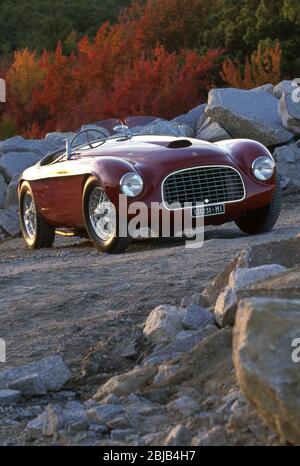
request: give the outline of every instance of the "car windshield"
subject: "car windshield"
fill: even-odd
[[[107,139],[118,138],[123,138],[128,139],[133,136],[142,135],[160,135],[177,136],[184,135],[181,125],[160,118],[144,116],[146,117],[136,116],[138,117],[128,117],[122,120],[114,119],[102,120],[89,125],[85,125],[78,131],[73,143],[72,144],[72,149],[80,147],[81,150],[94,148],[104,143]]]

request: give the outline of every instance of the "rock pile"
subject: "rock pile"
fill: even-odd
[[[184,297],[180,306],[160,305],[150,312],[142,328],[145,340],[132,370],[107,376],[85,398],[81,396],[77,380],[72,391],[66,390],[66,382],[69,389],[77,375],[72,376],[60,356],[53,356],[25,366],[0,372],[0,424],[13,426],[21,431],[24,444],[97,445],[157,445],[180,446],[215,445],[259,445],[300,444],[299,376],[300,346],[300,237],[287,240],[260,244],[243,251],[224,269],[204,292]],[[233,297],[231,308],[220,307],[229,288]]]
[[[147,128],[147,132],[151,134],[169,134],[173,136],[193,137],[211,142],[215,142],[231,138],[245,138],[254,139],[266,145],[274,154],[281,177],[282,185],[286,189],[287,193],[300,192],[300,144],[298,140],[300,133],[300,88],[292,81],[284,81],[274,87],[270,84],[249,91],[236,89],[212,89],[209,94],[207,103],[190,110],[187,114],[176,117],[171,122],[159,120],[152,122]],[[26,140],[19,136],[0,142],[0,241],[8,237],[16,237],[20,232],[18,216],[17,194],[16,190],[19,176],[23,170],[36,163],[44,156],[63,147],[67,136],[71,136],[74,133],[50,133],[42,140]],[[82,128],[92,127],[94,125],[86,125]]]

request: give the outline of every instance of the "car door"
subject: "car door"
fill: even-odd
[[[45,167],[41,167],[42,172],[41,177],[45,176],[43,185],[45,190],[51,193],[51,207],[47,215],[50,220],[58,226],[72,228],[80,228],[84,227],[81,202],[84,176],[84,168],[81,166],[79,158],[68,160],[64,159],[53,163]]]

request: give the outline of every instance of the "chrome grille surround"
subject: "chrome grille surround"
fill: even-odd
[[[169,210],[180,210],[201,204],[208,205],[213,205],[240,202],[245,199],[246,195],[245,185],[242,176],[235,168],[225,165],[209,165],[207,166],[201,166],[180,170],[172,173],[163,180],[161,189],[164,207]],[[174,203],[178,204],[175,208],[170,205]],[[186,208],[185,203],[189,205]]]

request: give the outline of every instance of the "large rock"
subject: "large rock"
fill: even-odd
[[[237,378],[243,392],[272,430],[276,431],[285,441],[296,445],[300,445],[300,373],[297,355],[299,355],[295,343],[300,337],[300,300],[286,300],[267,298],[251,298],[240,302],[236,318],[236,322],[234,330],[233,357]]]
[[[203,328],[197,331],[190,334],[183,338],[177,339],[167,345],[162,347],[158,347],[150,356],[143,361],[143,366],[149,367],[154,365],[163,363],[179,356],[180,354],[188,352],[211,335],[217,332],[218,330],[215,325],[208,325]]]
[[[25,435],[28,440],[32,440],[38,438],[43,435],[43,436],[57,438],[58,432],[65,428],[72,431],[87,430],[89,426],[85,407],[79,402],[74,401],[67,403],[65,409],[58,405],[48,405],[45,411],[39,416],[28,423],[25,430]]]
[[[149,382],[153,380],[157,372],[157,369],[153,367],[147,368],[136,368],[124,374],[119,375],[115,376],[110,379],[103,385],[99,388],[94,398],[97,399],[102,399],[111,394],[114,394],[118,396],[126,396],[130,394],[139,391],[146,386]]]
[[[7,188],[7,184],[5,180],[1,174],[0,177],[0,209],[4,209],[5,205],[6,194]]]
[[[46,155],[50,152],[55,150],[59,148],[57,143],[53,138],[36,140],[32,139],[25,139],[20,136],[15,136],[4,141],[0,141],[0,153],[8,153],[12,152],[16,153],[25,153],[25,152],[38,154],[41,157]]]
[[[0,389],[10,387],[10,385],[27,377],[36,374],[38,375],[40,383],[42,383],[47,391],[58,390],[71,378],[71,372],[65,364],[61,356],[57,355],[58,356],[51,356],[30,364],[6,370],[0,372]]]
[[[204,115],[205,115],[206,104],[202,104],[192,109],[187,113],[179,116],[170,121],[173,123],[177,123],[181,125],[186,125],[192,128],[193,132],[196,133],[202,120]]]
[[[212,122],[210,118],[209,118],[198,131],[196,135],[196,138],[202,140],[214,143],[219,141],[226,140],[230,139],[230,135],[216,122]]]
[[[156,120],[152,122],[146,126],[142,127],[136,127],[132,129],[133,133],[137,134],[142,133],[140,134],[167,135],[177,137],[192,137],[194,133],[192,128],[184,124],[180,124],[176,122],[171,122],[164,120],[160,119],[156,119]]]
[[[252,268],[237,268],[230,274],[229,279],[228,286],[237,290],[244,288],[252,284],[273,276],[277,275],[287,270],[286,267],[279,264],[268,264]]]
[[[191,444],[191,440],[192,436],[190,431],[183,425],[179,424],[170,430],[167,436],[163,442],[165,446],[173,446],[171,447],[177,446],[181,447],[186,446],[190,446]]]
[[[48,152],[50,148],[54,150],[58,150],[64,148],[66,144],[66,140],[71,138],[76,134],[71,132],[67,133],[53,132],[51,133],[47,133],[45,137],[45,141],[47,144],[48,150]]]
[[[279,145],[289,141],[293,138],[293,134],[283,128],[278,113],[278,100],[264,91],[249,91],[230,88],[228,89],[212,89],[209,94],[208,104],[206,112],[209,117],[227,131],[232,137],[239,138],[248,138],[256,140],[267,146]]]
[[[286,271],[285,267],[278,264],[269,264],[252,268],[237,268],[231,272],[229,276],[228,285],[220,294],[217,300],[214,312],[215,318],[218,324],[223,327],[234,325],[235,317],[238,301],[238,291],[245,288],[254,283],[259,282],[265,279],[282,273]]]
[[[20,231],[20,227],[19,218],[17,212],[13,210],[6,210],[2,209],[1,211],[0,209],[0,228],[11,237],[15,237],[19,235],[21,230]]]
[[[239,298],[258,297],[268,297],[284,299],[300,299],[300,265],[297,265],[291,269],[290,269],[285,272],[266,279],[250,286],[246,289],[238,291]]]
[[[294,84],[295,83],[291,80],[284,80],[274,87],[273,94],[277,99],[280,99],[284,93],[292,93],[295,87]]]
[[[18,152],[11,152],[4,155],[0,160],[0,172],[8,184],[11,180],[11,179],[17,175],[19,175],[27,168],[36,164],[42,157],[42,156],[36,153],[30,152],[26,152],[22,153]]]
[[[296,134],[296,135],[300,135],[300,102],[297,102],[293,99],[291,94],[284,93],[280,99],[279,106],[279,113],[281,118],[282,124],[286,129]]]
[[[3,389],[5,390],[0,390],[0,407],[3,406],[8,406],[13,405],[19,401],[21,397],[21,395],[20,391],[8,389]]]
[[[199,330],[206,327],[208,325],[215,325],[215,320],[213,314],[209,310],[196,305],[189,305],[186,309],[183,320],[183,326],[188,330]]]
[[[148,317],[143,331],[145,336],[153,343],[159,344],[164,343],[170,342],[175,337],[177,332],[182,328],[182,320],[184,316],[185,310],[179,307],[166,305],[162,305],[152,310]]]
[[[123,407],[121,405],[111,404],[106,404],[102,405],[98,405],[94,407],[89,409],[87,413],[88,419],[97,424],[104,424],[122,414],[124,411]]]
[[[273,95],[273,92],[274,88],[273,84],[270,83],[263,85],[255,88],[251,90],[254,91],[261,91],[266,92],[272,95]]]
[[[295,144],[290,144],[288,145],[282,146],[275,149],[274,153],[274,157],[276,161],[278,171],[280,175],[281,183],[282,187],[285,191],[288,194],[300,192],[300,148]]]
[[[15,175],[12,179],[7,188],[6,194],[5,205],[5,209],[7,210],[11,210],[17,212],[18,210],[18,195],[17,191],[19,179],[19,175]]]

